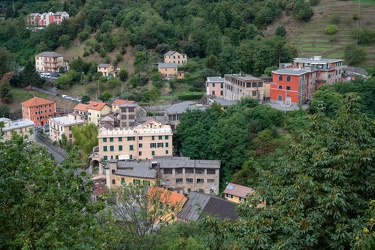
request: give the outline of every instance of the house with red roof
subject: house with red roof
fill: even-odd
[[[136,102],[132,100],[128,100],[116,99],[112,104],[112,111],[113,113],[117,113],[120,112],[120,105],[136,104],[134,103]]]
[[[56,102],[52,101],[38,97],[33,97],[33,98],[21,103],[22,107],[22,115],[24,119],[28,119],[34,122],[35,126],[43,126],[47,123],[48,125],[48,119],[53,118],[56,112]]]
[[[93,123],[97,125],[99,125],[99,119],[103,116],[109,114],[111,111],[111,107],[106,103],[102,102],[90,101],[88,105],[87,103],[87,121]]]

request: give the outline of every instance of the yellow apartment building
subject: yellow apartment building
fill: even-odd
[[[109,114],[111,111],[111,107],[107,104],[102,102],[90,101],[89,105],[88,103],[87,106],[87,121],[96,124],[98,127],[99,125],[99,119],[103,116]]]
[[[71,114],[67,115],[69,116],[58,117],[49,119],[50,135],[49,134],[50,140],[58,142],[62,140],[62,135],[65,135],[68,141],[73,142],[74,142],[74,137],[72,131],[74,126],[80,126],[86,123],[85,122],[85,121],[80,119],[80,115],[75,113]]]
[[[174,63],[178,65],[178,66],[187,64],[187,55],[183,53],[181,53],[174,51],[168,51],[168,52],[164,54],[164,63]]]
[[[98,139],[99,159],[106,161],[114,159],[130,159],[128,160],[137,159],[141,160],[144,159],[151,159],[155,156],[172,156],[173,151],[172,142],[173,133],[171,129],[170,125],[165,125],[153,118],[152,118],[146,122],[131,128],[127,128],[117,127],[109,129],[102,127],[99,130]]]

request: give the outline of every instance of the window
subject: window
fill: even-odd
[[[136,179],[133,179],[133,184],[140,184],[140,180]]]
[[[215,87],[215,83],[212,83],[212,87]]]
[[[201,184],[204,183],[204,179],[197,179],[197,183]]]
[[[143,140],[143,137],[141,136],[138,137],[139,140]]]
[[[112,174],[115,174],[115,169],[112,169]]]
[[[121,145],[119,145],[118,150],[121,151],[123,150],[123,146]]]
[[[110,137],[110,142],[113,142],[113,137]]]
[[[125,183],[125,178],[121,178],[121,184]]]
[[[156,148],[156,143],[150,143],[150,148]]]
[[[207,179],[207,183],[214,183],[214,179]]]
[[[150,181],[146,180],[143,180],[142,182],[144,186],[150,186],[151,185]]]
[[[220,95],[223,96],[223,91],[220,91]]]
[[[153,157],[155,155],[155,151],[154,151],[151,152]]]
[[[142,148],[143,146],[143,144],[141,142],[139,145],[139,148]]]
[[[167,150],[166,149],[165,154],[168,154],[170,152]]]
[[[278,85],[278,89],[282,89],[282,85]]]
[[[176,180],[176,184],[180,184],[183,183],[183,178],[177,178]]]
[[[69,134],[69,138],[72,138],[74,136],[71,134]]]
[[[221,83],[221,88],[223,88],[223,83]]]
[[[135,137],[127,137],[127,141],[135,141]]]
[[[282,96],[280,95],[278,95],[278,101],[282,101]]]
[[[279,79],[278,77],[279,81],[281,81],[283,80],[283,76],[281,75],[279,75]]]
[[[252,96],[256,96],[257,95],[257,91],[252,91]]]
[[[291,87],[290,86],[286,86],[286,90],[291,90]]]
[[[287,82],[290,82],[291,80],[291,76],[287,76]]]
[[[105,155],[103,158],[104,161],[107,161],[108,159],[107,155],[106,157]]]
[[[241,202],[245,202],[245,198],[241,197],[239,197],[239,199]]]
[[[186,183],[193,183],[193,179],[191,178],[186,178]]]
[[[139,151],[139,156],[142,156],[142,151]]]
[[[214,175],[215,175],[216,171],[215,173],[215,169],[207,169],[207,174]]]
[[[175,173],[178,174],[182,174],[183,173],[182,168],[177,168],[176,170],[175,168]]]
[[[134,146],[133,145],[129,145],[129,150],[132,150],[130,151],[134,150]]]
[[[103,138],[103,142],[107,142],[107,138]]]
[[[163,148],[164,144],[165,143],[157,143],[157,147],[159,148]]]
[[[103,146],[103,151],[107,151],[107,146]]]
[[[110,146],[110,151],[114,151],[114,146]]]
[[[233,198],[233,195],[229,194],[226,194],[226,197],[229,198]]]
[[[195,169],[195,173],[198,174],[204,174],[204,169]]]
[[[167,148],[169,147],[169,143],[167,141],[165,144],[166,149]]]
[[[215,95],[215,91],[212,91],[212,95]]]
[[[69,131],[72,131],[72,126],[69,126]]]
[[[169,138],[169,136],[167,135],[165,135],[165,140],[168,140]]]
[[[161,140],[162,140],[162,136],[158,136],[158,139]]]
[[[112,183],[113,184],[115,184],[115,180],[113,178]]]
[[[185,174],[190,173],[194,173],[194,169],[192,168],[185,168]]]
[[[163,172],[164,170],[164,174],[172,174],[172,169],[164,169]]]
[[[122,137],[118,137],[118,141],[121,142],[122,141]]]
[[[155,140],[155,138],[156,137],[152,136],[152,140]]]

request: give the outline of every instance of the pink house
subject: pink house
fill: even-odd
[[[37,29],[42,29],[52,23],[61,24],[63,20],[69,18],[69,14],[68,13],[64,11],[65,12],[57,12],[55,13],[51,12],[39,14],[40,13],[31,13],[27,18],[27,25],[33,27]]]
[[[224,84],[224,78],[220,77],[207,77],[206,86],[206,93],[207,95],[211,95],[217,97],[224,98],[224,89],[225,91]]]

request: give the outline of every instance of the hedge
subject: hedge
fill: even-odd
[[[200,99],[202,98],[204,94],[202,93],[200,94],[193,94],[179,95],[178,98],[180,100],[195,100]]]

